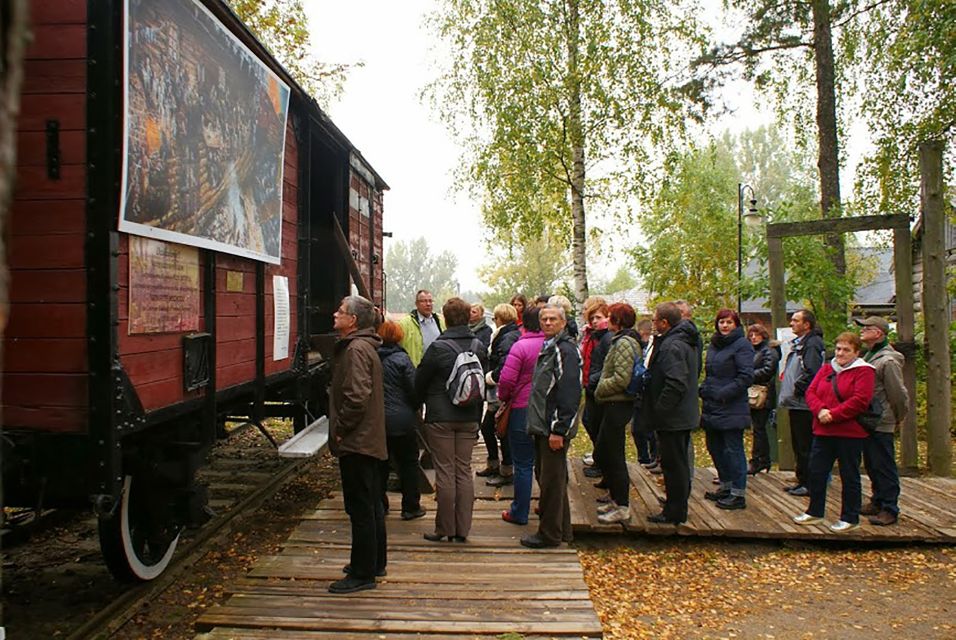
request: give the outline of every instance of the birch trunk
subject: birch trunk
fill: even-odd
[[[580,43],[580,24],[578,0],[566,0],[568,23],[567,53],[570,109],[569,107],[569,133],[572,153],[571,182],[570,190],[572,221],[572,255],[575,299],[579,313],[588,294],[586,254],[586,222],[584,198],[586,173],[585,166],[585,141],[581,99],[581,83],[578,60]]]

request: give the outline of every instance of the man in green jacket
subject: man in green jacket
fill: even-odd
[[[897,523],[899,514],[898,499],[900,491],[900,480],[895,460],[894,433],[897,427],[904,419],[909,409],[908,394],[903,382],[902,370],[903,356],[888,343],[889,324],[883,317],[871,316],[861,320],[855,320],[861,327],[861,339],[867,349],[862,358],[876,369],[874,392],[874,398],[879,400],[883,409],[882,417],[874,433],[870,434],[864,444],[864,464],[872,486],[871,502],[861,509],[861,515],[870,515],[869,522],[880,527]]]
[[[432,294],[426,290],[419,290],[416,294],[416,309],[412,310],[407,317],[400,319],[399,324],[403,330],[404,336],[399,344],[408,354],[413,364],[417,367],[428,347],[444,330],[440,315],[433,313],[434,303]]]

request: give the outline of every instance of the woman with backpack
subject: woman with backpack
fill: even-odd
[[[608,494],[599,498],[598,521],[604,525],[630,520],[629,501],[629,479],[625,454],[626,428],[632,417],[634,405],[634,395],[629,395],[636,362],[642,362],[642,352],[637,332],[633,329],[636,319],[634,308],[625,303],[616,303],[608,306],[608,329],[613,335],[594,395],[595,399],[602,406],[602,418],[595,457],[601,465]]]
[[[470,532],[474,499],[474,489],[471,460],[484,400],[484,372],[487,356],[482,344],[468,328],[471,305],[460,298],[454,296],[443,305],[442,313],[447,329],[429,345],[416,371],[415,388],[417,401],[425,405],[425,435],[431,451],[436,474],[436,496],[437,508],[434,532],[424,534],[425,539],[436,542],[445,539],[464,542]]]
[[[820,368],[807,390],[805,397],[813,417],[812,427],[813,437],[808,465],[808,477],[810,504],[806,512],[792,518],[798,524],[806,525],[820,522],[825,514],[827,481],[834,462],[838,460],[842,487],[840,519],[828,527],[837,534],[858,528],[862,497],[860,464],[864,443],[869,434],[860,421],[862,415],[868,412],[874,394],[875,368],[860,357],[862,342],[854,332],[844,332],[836,338],[834,358]]]
[[[540,328],[538,308],[533,306],[526,309],[523,315],[523,332],[507,354],[498,381],[498,398],[503,403],[510,403],[510,412],[507,433],[511,449],[513,469],[514,498],[509,509],[502,512],[501,518],[510,524],[527,525],[530,508],[534,462],[534,441],[527,429],[528,406],[533,372],[545,338]]]
[[[396,464],[402,496],[401,518],[407,520],[423,517],[426,513],[420,503],[418,445],[416,430],[415,399],[415,368],[408,354],[398,343],[403,339],[403,329],[397,322],[384,321],[377,330],[384,343],[377,350],[381,361],[383,374],[387,445],[389,456]],[[389,461],[385,460],[381,474],[383,496],[389,473]]]
[[[719,509],[746,509],[745,495],[748,465],[744,445],[744,431],[751,423],[748,390],[753,382],[754,348],[744,335],[738,314],[727,308],[718,311],[714,324],[715,330],[708,347],[705,365],[705,378],[699,389],[699,395],[703,401],[701,424],[705,431],[707,448],[718,472],[720,490],[705,492],[705,499],[716,501]]]

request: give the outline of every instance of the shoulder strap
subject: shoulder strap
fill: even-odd
[[[832,384],[833,389],[838,401],[842,403],[844,401],[842,397],[839,392],[837,384],[837,375],[834,371],[829,377]]]
[[[464,349],[460,347],[455,339],[451,338],[442,338],[437,341],[439,341],[449,345],[456,354],[460,354],[464,352]]]

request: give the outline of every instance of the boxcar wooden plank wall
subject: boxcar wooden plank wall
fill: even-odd
[[[297,288],[298,149],[293,128],[289,126],[286,133],[285,163],[283,192],[282,265],[267,265],[265,271],[265,369],[267,375],[290,369],[296,339]],[[256,261],[226,254],[216,253],[216,309],[217,389],[223,389],[255,380],[256,371]],[[183,377],[183,333],[127,335],[128,317],[128,236],[122,233],[120,264],[120,351],[122,364],[134,386],[144,407],[148,411],[200,396],[203,391],[185,392]],[[283,275],[289,279],[290,311],[290,335],[289,358],[273,361],[274,309],[272,275]],[[200,294],[200,331],[205,331],[203,298]],[[234,285],[235,290],[229,289],[230,273],[233,284],[241,281],[241,287]],[[201,252],[200,273],[205,267]]]
[[[382,214],[382,193],[376,189],[372,173],[354,156],[351,161],[349,188],[349,245],[361,274],[368,284],[374,302],[378,305],[383,305],[382,246],[381,234]]]
[[[4,337],[3,408],[7,428],[25,427],[51,431],[83,431],[87,422],[87,363],[85,333],[86,276],[84,266],[85,197],[86,57],[86,0],[32,3],[33,40],[25,59],[25,75],[18,133],[18,172],[10,223],[12,236],[10,256],[11,279],[9,323]],[[59,178],[49,178],[47,159],[47,121],[55,121],[59,138]]]

